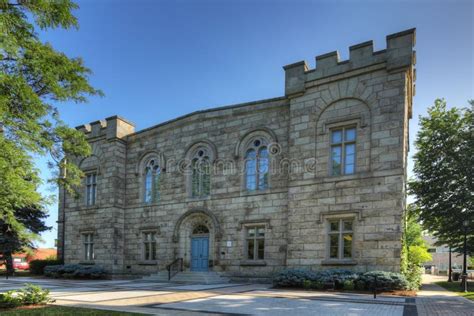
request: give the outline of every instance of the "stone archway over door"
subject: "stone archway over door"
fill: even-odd
[[[217,263],[219,243],[221,233],[219,223],[214,214],[206,210],[191,210],[182,215],[176,224],[173,236],[173,240],[176,244],[176,257],[183,258],[185,268],[190,270],[199,271],[205,271],[212,270],[213,266]]]

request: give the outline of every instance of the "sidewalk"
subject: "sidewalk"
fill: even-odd
[[[438,281],[445,281],[447,277],[441,276],[423,275],[423,284],[421,289],[418,293],[418,297],[416,299],[417,310],[419,316],[443,316],[447,315],[460,316],[474,316],[474,302],[459,296],[456,293],[448,291],[434,283]]]

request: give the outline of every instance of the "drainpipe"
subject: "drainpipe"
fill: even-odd
[[[62,264],[65,264],[65,234],[66,224],[65,226],[66,220],[66,214],[65,210],[66,204],[66,189],[64,184],[63,184],[62,211],[62,220],[57,223],[61,222],[60,223],[62,224],[61,245],[62,250],[61,252],[61,256]],[[66,167],[64,166],[61,171],[62,171],[61,178],[64,179],[66,178]],[[64,162],[65,164],[67,161],[65,157]]]

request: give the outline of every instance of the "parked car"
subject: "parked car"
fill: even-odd
[[[13,261],[13,268],[16,270],[28,270],[29,268],[29,263],[23,258],[14,258]]]

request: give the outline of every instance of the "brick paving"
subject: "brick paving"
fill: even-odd
[[[416,299],[417,311],[419,316],[444,316],[448,315],[457,316],[474,316],[474,302],[459,296],[455,293],[449,291],[433,283],[446,280],[446,277],[441,277],[428,275],[424,275],[423,281],[423,285]]]
[[[72,306],[160,315],[213,315],[217,314],[228,315],[269,315],[273,316],[284,315],[294,311],[299,315],[342,315],[361,316],[366,315],[389,316],[443,316],[447,315],[462,316],[474,316],[474,303],[436,285],[432,282],[445,279],[431,276],[425,276],[423,288],[416,299],[387,296],[379,296],[375,301],[372,295],[271,289],[269,285],[255,284],[223,284],[212,286],[179,286],[175,284],[144,282],[140,284],[135,281],[96,281],[50,280],[31,278],[16,278],[9,280],[0,280],[0,292],[21,287],[25,283],[33,283],[49,288],[58,305]]]

